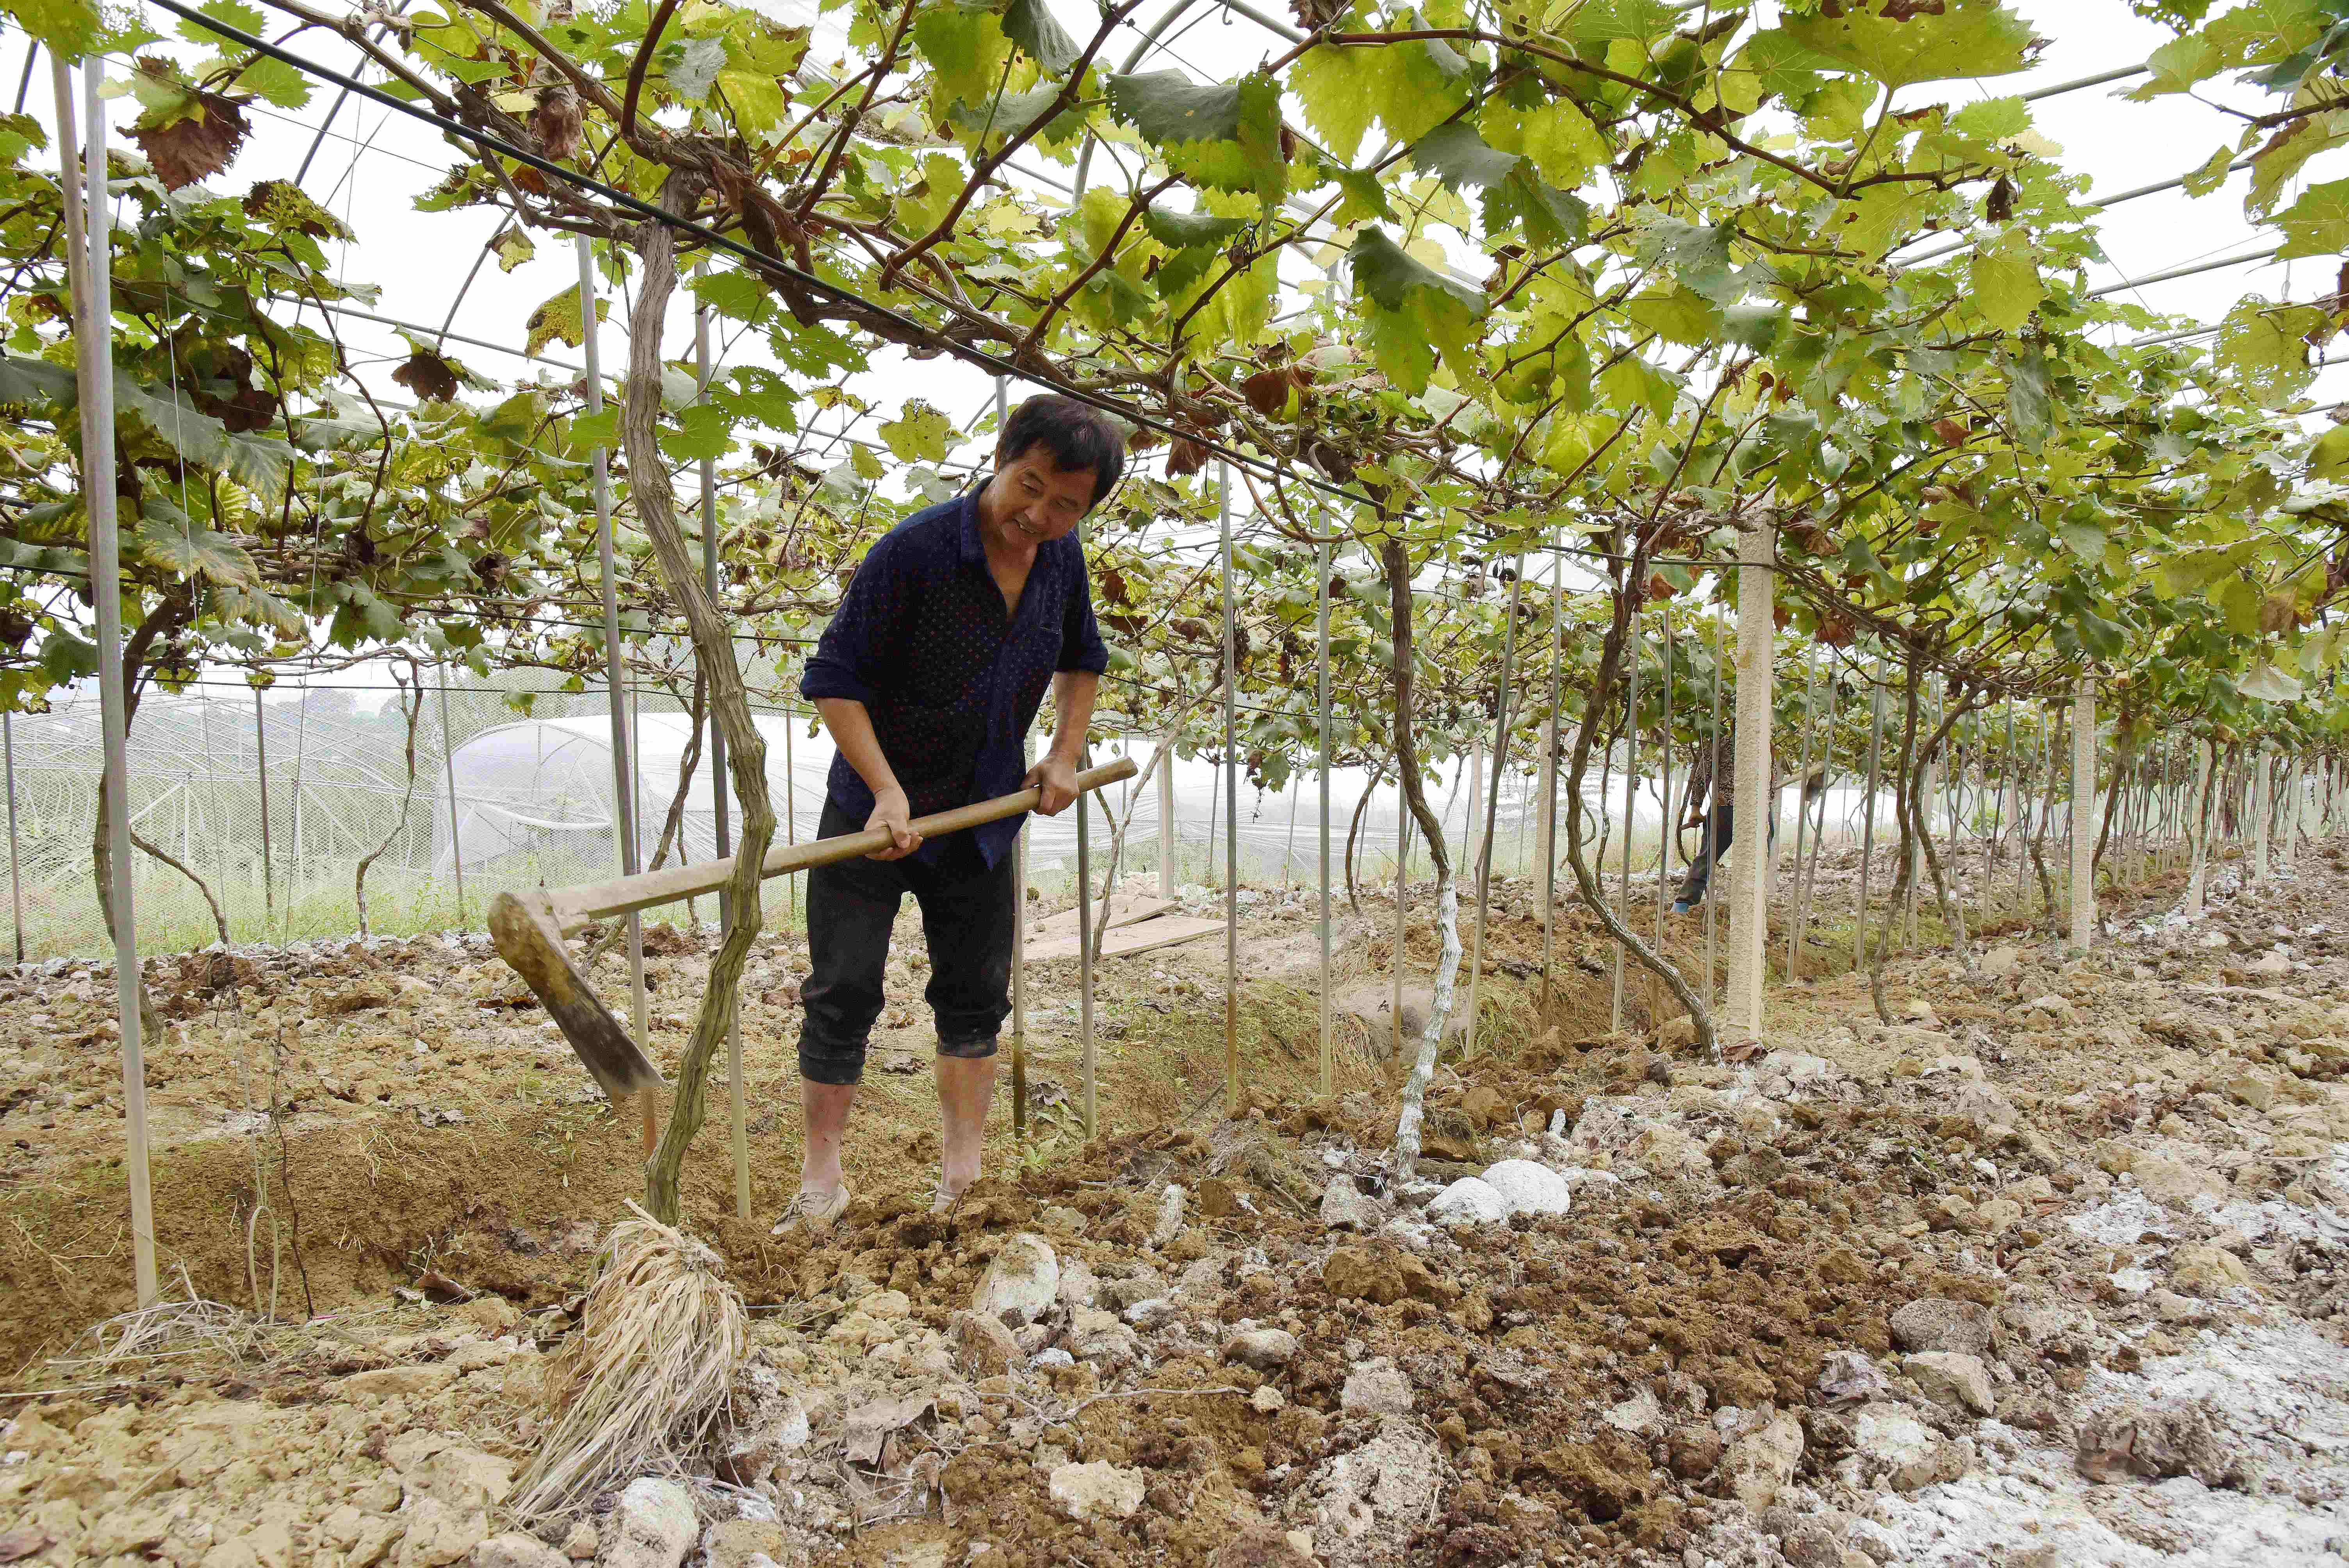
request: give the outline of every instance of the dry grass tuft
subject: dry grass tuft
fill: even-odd
[[[628,1203],[636,1217],[614,1228],[584,1305],[580,1328],[550,1367],[547,1391],[554,1415],[537,1457],[523,1476],[513,1507],[526,1520],[573,1511],[607,1487],[631,1479],[705,1441],[727,1408],[731,1381],[747,1351],[747,1317],[739,1292],[722,1277],[721,1263],[712,1250]]]

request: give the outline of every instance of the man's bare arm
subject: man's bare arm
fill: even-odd
[[[875,803],[865,828],[888,828],[895,845],[869,858],[885,861],[901,859],[918,849],[923,840],[911,830],[909,801],[879,744],[865,705],[850,697],[817,698],[814,704],[837,748],[872,791]]]
[[[1057,815],[1077,799],[1076,779],[1079,760],[1082,755],[1098,692],[1099,676],[1090,671],[1063,670],[1054,676],[1055,727],[1053,744],[1047,755],[1029,771],[1023,783],[1040,789],[1039,813],[1049,816]]]

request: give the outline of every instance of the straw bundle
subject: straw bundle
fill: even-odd
[[[616,1225],[598,1263],[598,1274],[585,1301],[580,1328],[549,1367],[547,1395],[556,1414],[539,1453],[523,1477],[513,1507],[524,1519],[564,1512],[704,1441],[727,1408],[731,1380],[747,1350],[747,1318],[739,1293],[723,1279],[716,1253],[630,1202],[635,1218]]]

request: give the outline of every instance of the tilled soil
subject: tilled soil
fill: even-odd
[[[0,1300],[33,1396],[0,1405],[0,1561],[247,1563],[2316,1563],[2348,1556],[2349,1251],[2349,954],[2333,930],[2349,872],[2308,853],[2292,872],[2245,888],[2227,871],[2202,921],[2165,913],[2181,878],[2107,900],[2114,938],[2077,959],[2020,926],[1885,968],[1885,1024],[1861,975],[1775,987],[1764,1053],[1721,1065],[1692,1049],[1684,1020],[1607,1033],[1610,988],[1584,922],[1562,920],[1563,995],[1536,1017],[1539,925],[1522,886],[1496,899],[1476,1059],[1439,1069],[1419,1180],[1397,1186],[1384,1168],[1395,1081],[1384,1017],[1340,1020],[1336,1095],[1314,1094],[1319,1037],[1308,912],[1275,894],[1251,900],[1242,1038],[1249,1112],[1223,1120],[1220,943],[1104,965],[1102,1137],[1078,1133],[1071,975],[1040,975],[1029,1071],[1037,1103],[1024,1155],[999,1113],[992,1176],[943,1219],[926,1213],[936,1145],[916,1008],[892,1006],[851,1136],[857,1202],[829,1238],[767,1235],[793,1173],[795,949],[767,943],[744,987],[756,1212],[735,1220],[722,1084],[688,1180],[688,1211],[753,1308],[754,1358],[729,1437],[668,1476],[692,1507],[688,1535],[649,1548],[651,1485],[522,1539],[502,1505],[543,1422],[538,1375],[637,1175],[632,1143],[500,964],[445,939],[191,958],[151,969],[173,1032],[150,1053],[160,1239],[177,1291],[230,1305],[79,1331],[129,1305],[107,981],[87,971],[17,975],[0,1013]],[[673,1066],[702,960],[669,941],[654,965],[655,1057]],[[1382,995],[1392,916],[1369,904],[1344,941],[1349,991]]]

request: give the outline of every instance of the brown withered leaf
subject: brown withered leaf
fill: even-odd
[[[584,119],[576,89],[566,82],[558,82],[543,88],[528,126],[543,156],[557,162],[570,160],[578,150],[583,135]]]
[[[132,126],[130,133],[167,190],[177,191],[224,170],[251,129],[239,102],[224,96],[191,88],[186,114],[169,124],[153,127]]]
[[[419,397],[428,401],[450,400],[457,395],[460,380],[453,368],[439,356],[419,350],[391,373],[393,381],[415,392]]]

